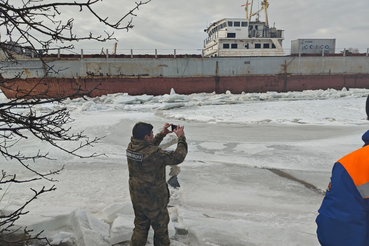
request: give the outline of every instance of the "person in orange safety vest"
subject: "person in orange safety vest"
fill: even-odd
[[[369,145],[369,130],[361,137],[364,142],[363,147],[343,157],[335,163],[332,170],[331,181],[328,186],[325,197],[319,210],[319,214],[316,219],[317,226],[317,236],[321,245],[326,246],[360,246],[369,245]],[[366,101],[366,111],[369,121],[369,95]]]

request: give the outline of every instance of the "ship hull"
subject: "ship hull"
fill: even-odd
[[[189,78],[127,78],[81,79],[69,79],[65,78],[55,79],[48,79],[46,83],[39,83],[39,79],[18,80],[14,80],[7,82],[7,86],[15,89],[11,89],[1,88],[7,98],[18,98],[31,92],[31,95],[40,95],[45,94],[45,97],[62,97],[72,95],[79,89],[83,92],[91,91],[90,96],[95,97],[109,94],[120,93],[127,93],[130,95],[140,95],[144,94],[153,95],[159,95],[168,94],[172,87],[178,94],[207,93],[224,93],[228,90],[235,94],[273,91],[280,92],[325,89],[333,88],[339,90],[343,88],[369,88],[369,74],[364,75],[296,75],[256,76]]]
[[[57,97],[73,95],[78,89],[91,92],[90,96],[93,97],[116,93],[127,93],[131,95],[159,95],[168,94],[172,87],[177,93],[186,94],[208,92],[224,93],[228,90],[233,93],[247,93],[272,91],[283,92],[334,88],[339,90],[343,88],[369,88],[369,58],[365,56],[359,57],[294,57],[222,58],[165,58],[161,59],[149,58],[125,59],[118,58],[112,59],[93,58],[69,59],[55,59],[49,62],[58,73],[48,73],[41,62],[33,60],[21,61],[16,64],[5,64],[1,74],[4,79],[9,79],[1,89],[7,98],[17,98],[27,95],[43,95],[47,97]],[[18,73],[20,78],[14,79]]]

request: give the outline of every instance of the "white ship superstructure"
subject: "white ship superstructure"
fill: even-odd
[[[204,31],[208,33],[208,37],[204,42],[204,57],[245,56],[285,56],[282,46],[282,41],[284,40],[283,33],[285,31],[273,27],[269,27],[268,18],[267,16],[268,0],[263,0],[261,4],[263,7],[254,13],[250,12],[252,11],[253,0],[251,0],[251,3],[247,0],[245,6],[246,18],[225,18],[213,23],[206,29]],[[260,14],[263,9],[265,13],[265,21],[263,22],[259,20]],[[256,20],[252,21],[252,16],[256,16]]]

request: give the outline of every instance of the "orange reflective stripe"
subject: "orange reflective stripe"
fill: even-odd
[[[345,156],[338,161],[338,162],[342,164],[353,180],[356,186],[360,186],[365,184],[369,182],[369,145],[368,145],[353,152]]]

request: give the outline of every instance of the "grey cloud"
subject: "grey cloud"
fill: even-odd
[[[247,1],[237,0],[228,1],[220,0],[205,0],[201,1],[195,0],[180,1],[176,0],[153,0],[148,4],[143,6],[136,12],[137,16],[133,18],[134,29],[128,32],[124,31],[116,31],[116,36],[119,41],[118,48],[125,49],[138,48],[147,49],[201,49],[206,35],[203,31],[210,23],[223,18],[241,18],[245,16],[244,8],[240,6]],[[337,47],[354,47],[363,50],[369,47],[369,34],[368,29],[369,17],[367,13],[369,9],[369,1],[352,1],[348,3],[347,0],[324,1],[320,0],[277,0],[269,0],[270,6],[268,10],[270,26],[275,23],[276,27],[285,30],[284,48],[289,51],[291,41],[300,38],[336,38]],[[134,1],[110,0],[100,1],[97,10],[102,16],[107,16],[112,20],[117,20],[130,9],[135,6]],[[67,10],[68,14],[76,19],[75,28],[78,33],[90,32],[104,34],[103,26],[89,15],[87,11],[82,12]],[[101,43],[91,42],[81,42],[74,44],[78,49],[82,47],[96,50],[98,53],[103,46],[112,49],[114,42]]]

